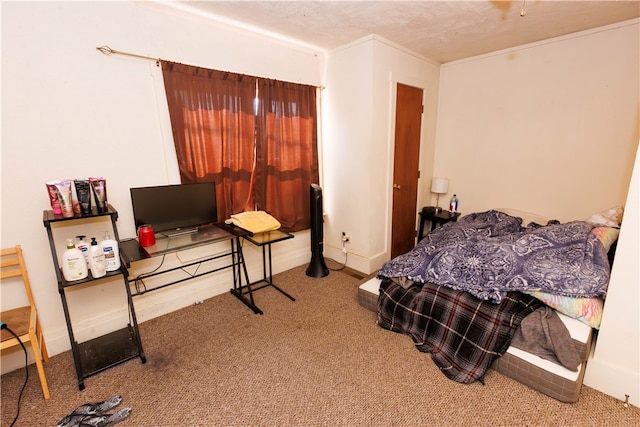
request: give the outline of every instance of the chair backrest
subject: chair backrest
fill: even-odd
[[[0,254],[2,259],[1,262],[1,270],[0,277],[2,280],[14,277],[21,277],[23,282],[23,283],[30,306],[35,307],[35,303],[33,297],[21,246],[18,245],[14,247],[2,249]]]

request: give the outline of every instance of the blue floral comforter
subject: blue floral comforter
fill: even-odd
[[[542,291],[572,297],[591,297],[605,295],[609,279],[610,267],[604,248],[596,236],[591,233],[592,225],[580,220],[563,224],[555,222],[545,226],[530,223],[529,227],[522,227],[520,218],[493,210],[464,216],[457,222],[450,222],[428,234],[414,249],[384,264],[378,274],[380,278],[390,278],[406,287],[414,283],[430,283],[468,292],[480,299],[493,301],[499,303],[509,291]]]

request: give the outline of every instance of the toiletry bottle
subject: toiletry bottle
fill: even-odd
[[[75,237],[79,240],[78,241],[75,246],[81,251],[84,257],[87,264],[88,266],[89,262],[89,245],[83,239],[87,236],[81,235]]]
[[[89,262],[91,273],[93,278],[98,278],[106,275],[106,263],[104,253],[102,248],[97,242],[95,237],[91,237],[91,245],[89,251]]]
[[[118,242],[110,238],[108,231],[105,232],[104,240],[99,243],[102,248],[105,256],[106,264],[106,271],[115,271],[119,269],[121,264],[120,259],[119,253]]]
[[[450,200],[449,211],[450,213],[454,213],[457,212],[458,208],[458,199],[455,193]]]
[[[87,264],[81,251],[75,247],[71,239],[67,239],[67,249],[62,256],[62,269],[63,275],[66,281],[72,281],[86,278],[88,274]]]

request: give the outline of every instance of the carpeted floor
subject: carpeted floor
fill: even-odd
[[[60,419],[82,403],[99,401],[118,394],[123,396],[121,407],[132,407],[131,416],[117,425],[126,426],[540,426],[640,426],[640,410],[634,407],[624,408],[622,402],[584,386],[579,401],[573,404],[561,403],[491,370],[486,377],[486,384],[463,385],[450,381],[439,372],[428,355],[417,351],[408,337],[381,329],[375,324],[375,314],[359,306],[356,287],[365,280],[333,270],[328,277],[319,279],[306,277],[304,265],[274,276],[274,281],[297,299],[294,303],[270,287],[255,293],[256,303],[266,314],[256,315],[229,293],[140,324],[147,364],[132,360],[85,380],[86,390],[78,390],[70,351],[55,356],[45,365],[51,390],[51,400],[43,400],[34,365],[30,365],[30,379],[22,400],[17,426],[55,426]],[[8,426],[16,413],[17,398],[24,379],[24,369],[2,375],[2,425]]]

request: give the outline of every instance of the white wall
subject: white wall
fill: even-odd
[[[582,219],[612,206],[624,204],[639,135],[638,111],[639,75],[639,31],[638,20],[623,23],[483,56],[446,64],[442,66],[435,166],[436,175],[450,178],[449,194],[458,193],[461,210],[466,213],[500,207],[510,207],[538,213],[561,220]]]
[[[121,238],[135,236],[129,192],[129,187],[178,183],[179,179],[160,69],[152,61],[118,55],[106,56],[96,50],[97,46],[108,45],[113,49],[195,65],[315,85],[321,85],[324,53],[280,40],[276,41],[157,5],[141,2],[2,2],[2,219],[1,246],[23,245],[34,293],[50,354],[54,355],[70,348],[68,336],[42,216],[43,211],[49,208],[44,182],[48,180],[92,176],[106,177],[109,202],[120,212],[118,223]],[[84,338],[114,329],[114,323],[126,321],[121,281],[115,280],[72,291],[69,298],[79,335]],[[231,286],[230,273],[223,273],[136,298],[138,319],[145,320],[228,290]],[[275,245],[274,269],[279,272],[309,261],[309,233],[301,232],[296,238]],[[259,252],[248,244],[245,248],[250,276],[255,280],[261,272]],[[20,355],[3,353],[2,372],[22,365]],[[17,303],[11,292],[2,292],[2,309]],[[105,225],[99,224],[82,234],[101,236]],[[152,268],[149,263],[140,265],[138,269]],[[247,309],[238,301],[238,310]]]
[[[367,266],[369,253],[368,232],[370,225],[369,212],[363,207],[367,206],[371,191],[370,186],[371,141],[373,137],[373,129],[371,119],[373,112],[373,77],[372,68],[374,51],[371,43],[357,43],[355,46],[344,48],[330,54],[327,60],[325,87],[322,92],[322,125],[323,130],[321,150],[323,163],[321,181],[323,192],[323,208],[326,214],[324,228],[324,256],[343,263],[346,257],[341,251],[341,231],[350,233],[350,243],[346,246],[349,252],[348,261],[349,266]],[[361,271],[367,270],[360,267]]]
[[[584,384],[624,401],[625,395],[629,395],[629,402],[636,407],[640,406],[640,279],[638,263],[640,256],[640,211],[639,207],[640,185],[640,152],[637,152],[636,159],[625,207],[625,214],[621,228],[617,251],[611,275],[602,322],[592,357],[588,362],[584,380]]]
[[[425,113],[422,120],[421,151],[420,167],[423,179],[430,183],[433,161],[439,70],[439,66],[430,61],[378,36],[369,36],[331,52],[327,59],[326,88],[323,92],[323,178],[324,208],[327,213],[325,228],[325,254],[333,259],[343,261],[341,231],[347,232],[350,236],[348,266],[368,274],[380,267],[390,256],[394,133],[395,117],[396,85],[402,83],[424,89]],[[426,202],[422,192],[417,203],[421,206]]]

